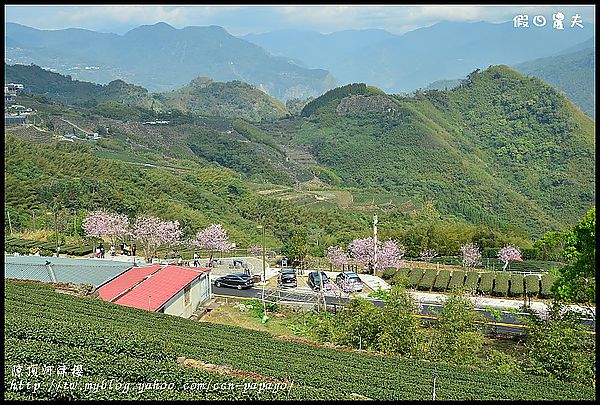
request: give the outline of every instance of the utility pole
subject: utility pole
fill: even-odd
[[[265,225],[258,225],[257,227],[258,229],[262,229],[262,263],[263,271],[262,282],[263,280],[262,287],[262,294],[263,308],[263,312],[266,316],[265,290],[266,278],[266,270],[265,249]]]
[[[436,398],[436,384],[437,372],[434,371],[432,374],[433,374],[433,391],[432,400],[435,400]]]
[[[377,244],[377,225],[378,221],[377,214],[375,211],[373,218],[373,238],[374,242],[373,249],[374,253],[373,258],[373,267],[372,271],[374,275],[375,271],[377,264],[378,259]]]

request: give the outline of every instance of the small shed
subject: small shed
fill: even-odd
[[[198,307],[210,299],[211,289],[209,278],[209,269],[205,268],[190,267],[156,264],[145,268],[134,268],[122,274],[104,285],[98,289],[99,295],[102,299],[121,305],[188,318],[193,314]]]

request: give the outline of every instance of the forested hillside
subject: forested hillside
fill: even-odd
[[[127,83],[121,80],[115,80],[105,85],[96,84],[84,81],[73,80],[71,76],[66,76],[43,69],[35,65],[9,65],[5,63],[5,81],[15,83],[26,83],[26,92],[34,94],[44,95],[56,101],[67,104],[84,104],[88,106],[93,106],[100,102],[111,100],[130,106],[137,106],[149,109],[160,107],[150,96],[147,89]]]
[[[595,117],[595,51],[591,42],[591,47],[569,53],[534,60],[516,65],[514,68],[525,74],[537,77],[561,90],[583,111],[592,117]]]
[[[416,200],[432,200],[443,213],[456,215],[470,221],[518,226],[535,234],[574,223],[594,202],[594,123],[552,87],[535,78],[527,78],[505,66],[497,66],[482,72],[473,72],[462,85],[452,90],[419,92],[413,97],[395,97],[367,92],[364,85],[347,92],[336,89],[307,104],[302,113],[309,118],[298,121],[291,133],[290,143],[308,144],[319,164],[332,170],[341,180],[341,185],[356,187],[377,187]]]
[[[224,82],[215,82],[205,77],[201,77],[194,80],[188,85],[174,91],[160,94],[158,98],[168,107],[198,115],[220,116],[234,118],[243,118],[250,121],[273,120],[283,117],[288,113],[284,104],[260,90],[241,81]]]
[[[381,209],[382,236],[402,240],[413,255],[435,243],[436,250],[456,254],[461,241],[479,240],[483,247],[493,247],[514,237],[522,241],[551,230],[562,230],[572,225],[595,203],[594,152],[594,123],[555,89],[535,78],[529,78],[503,65],[480,72],[474,72],[457,88],[446,91],[429,90],[412,96],[387,95],[380,89],[360,83],[342,86],[306,103],[300,115],[256,123],[239,118],[201,116],[175,110],[167,112],[128,106],[113,100],[96,104],[85,101],[70,107],[50,103],[44,97],[20,95],[17,102],[36,108],[42,129],[7,127],[5,158],[5,200],[15,228],[31,228],[53,201],[43,187],[78,190],[68,206],[79,212],[102,207],[131,215],[147,212],[190,223],[188,231],[212,222],[223,222],[245,244],[259,237],[254,224],[267,218],[273,229],[272,246],[280,245],[296,231],[304,230],[315,252],[369,232],[369,214]],[[74,134],[73,124],[104,137],[98,141],[67,145],[62,135]],[[169,125],[146,125],[143,120],[168,116]],[[457,234],[446,241],[439,238],[449,232]]]

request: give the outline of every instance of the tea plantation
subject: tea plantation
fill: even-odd
[[[432,372],[437,372],[436,397],[441,400],[595,400],[594,388],[533,376],[512,376],[470,368],[346,351],[275,339],[266,333],[228,326],[204,323],[120,306],[91,298],[83,298],[54,292],[52,286],[46,284],[5,281],[5,330],[4,371],[5,399],[199,399],[334,400],[338,399],[429,400],[432,394]],[[82,364],[82,375],[48,375],[26,376],[25,369],[33,364],[57,367],[64,364],[69,371],[75,365]],[[228,367],[247,374],[225,374],[178,364],[178,356]],[[113,389],[83,389],[88,385],[108,381],[129,382],[133,388],[126,392]],[[251,383],[265,381],[290,382],[291,388],[276,391],[249,389]],[[212,389],[190,389],[190,383],[210,383]],[[168,385],[167,389],[140,389],[155,383]],[[15,375],[15,366],[23,366],[22,376]],[[39,387],[34,393],[34,382],[40,383]],[[62,384],[58,389],[52,379]]]

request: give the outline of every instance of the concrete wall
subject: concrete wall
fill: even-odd
[[[204,273],[189,284],[191,286],[190,291],[190,300],[188,305],[185,305],[184,289],[181,290],[163,306],[165,314],[169,314],[186,318],[190,317],[197,307],[206,301],[210,298],[210,285],[208,273]]]

